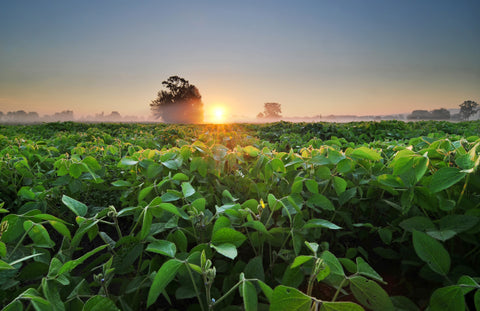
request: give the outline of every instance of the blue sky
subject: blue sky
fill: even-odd
[[[212,106],[226,106],[230,115],[253,117],[262,110],[265,102],[280,102],[284,116],[304,116],[336,114],[382,114],[408,112],[415,109],[455,108],[468,98],[480,102],[480,1],[411,1],[376,0],[300,1],[81,1],[0,1],[0,111],[22,110],[49,113],[71,108],[77,116],[117,110],[123,115],[148,115],[150,102],[161,87],[161,82],[172,75],[180,75],[198,87],[203,97],[207,114]]]

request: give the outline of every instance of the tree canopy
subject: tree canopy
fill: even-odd
[[[188,81],[178,76],[172,76],[162,83],[167,89],[159,91],[156,99],[152,100],[150,106],[153,113],[156,118],[161,118],[162,121],[166,123],[203,123],[203,105],[200,93],[198,89]]]
[[[270,102],[264,104],[264,111],[258,114],[256,118],[261,118],[276,119],[281,118],[281,105],[278,103]]]
[[[467,120],[473,115],[479,111],[478,106],[479,105],[475,102],[470,100],[467,100],[460,104],[460,116],[463,120]]]

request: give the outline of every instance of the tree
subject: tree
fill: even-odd
[[[436,109],[431,111],[432,119],[439,120],[448,120],[451,118],[450,111],[444,108],[439,108],[441,109]]]
[[[469,100],[467,100],[460,104],[460,116],[463,120],[467,120],[473,115],[479,111],[479,109],[477,109],[478,105],[476,102]]]
[[[281,118],[281,105],[278,103],[269,102],[271,103],[265,103],[264,106],[264,110],[263,114],[262,112],[257,115],[257,118],[261,118],[276,119]]]
[[[156,118],[161,118],[166,123],[203,123],[203,105],[199,91],[195,86],[190,84],[187,80],[177,76],[172,76],[162,83],[167,89],[158,92],[158,97],[150,103],[152,112]]]

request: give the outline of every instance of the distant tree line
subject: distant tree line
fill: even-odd
[[[135,116],[122,116],[118,111],[112,111],[109,115],[103,112],[90,116],[75,118],[73,110],[66,110],[49,115],[40,116],[38,112],[27,112],[23,110],[16,111],[12,111],[4,113],[0,110],[0,123],[29,123],[52,122],[78,121],[89,122],[122,122],[149,121]]]
[[[407,119],[412,120],[469,120],[473,116],[480,111],[479,106],[475,101],[468,100],[459,105],[460,109],[458,114],[451,115],[450,111],[444,108],[436,109],[431,111],[423,110],[414,110],[411,114],[407,116]]]

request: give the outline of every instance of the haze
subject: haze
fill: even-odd
[[[383,0],[301,1],[101,1],[3,1],[0,13],[0,112],[22,110],[48,114],[72,109],[78,117],[116,111],[123,115],[134,115],[147,119],[151,114],[149,104],[161,88],[161,82],[172,75],[179,75],[198,87],[205,103],[206,121],[214,120],[219,108],[231,120],[254,118],[262,110],[265,102],[281,103],[283,116],[344,115],[371,115],[405,113],[415,109],[456,108],[465,100],[480,101],[480,2],[476,0],[449,1],[387,1]]]

